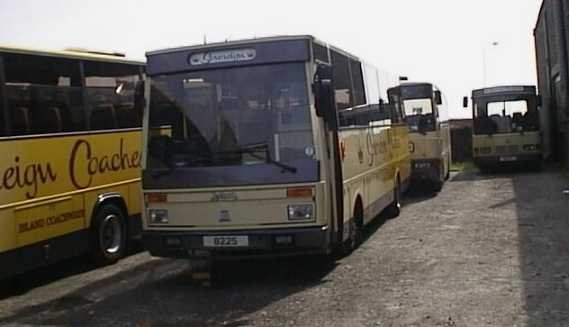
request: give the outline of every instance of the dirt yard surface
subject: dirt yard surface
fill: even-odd
[[[0,295],[0,326],[166,326],[468,326],[569,326],[569,199],[561,194],[569,182],[569,178],[559,170],[540,173],[481,175],[474,173],[454,174],[439,195],[426,197],[415,194],[407,198],[402,215],[395,220],[379,221],[369,228],[367,240],[355,253],[335,263],[306,258],[302,259],[232,264],[221,266],[222,280],[208,289],[191,283],[187,262],[152,258],[144,253],[134,255],[113,266],[96,269],[79,259],[21,277],[19,290],[5,284]]]

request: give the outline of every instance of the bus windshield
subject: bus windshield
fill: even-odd
[[[425,99],[416,99],[404,100],[403,104],[408,125],[411,132],[426,131],[431,131],[435,129],[434,116],[433,114],[432,101],[429,97]]]
[[[535,99],[531,98],[513,98],[509,99],[481,99],[475,103],[475,134],[500,134],[522,132],[539,131],[539,120],[538,113],[535,106]]]
[[[403,85],[399,87],[400,96],[401,102],[405,112],[405,120],[409,127],[410,132],[424,132],[436,130],[436,119],[435,111],[433,107],[433,87],[429,84],[412,84],[408,85]]]
[[[152,77],[151,84],[147,169],[212,167],[274,165],[291,168],[285,170],[293,174],[298,169],[297,162],[313,158],[314,152],[308,101],[308,93],[304,63],[288,63],[209,70]]]

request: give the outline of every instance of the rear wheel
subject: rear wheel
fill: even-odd
[[[401,184],[400,179],[398,176],[396,183],[394,191],[394,199],[392,203],[386,208],[386,213],[389,218],[394,218],[399,216],[401,209],[401,202],[400,204],[401,196]]]
[[[110,264],[114,263],[124,256],[126,252],[126,221],[124,212],[120,208],[113,204],[106,204],[96,212],[92,226],[91,234],[92,238],[91,242],[94,256],[97,262],[104,264]]]
[[[435,181],[434,183],[433,181],[433,184],[432,188],[434,192],[440,192],[442,190],[444,183],[443,181]]]
[[[439,176],[438,180],[433,182],[433,191],[436,192],[440,192],[442,189],[447,178],[445,172],[445,168],[443,163],[439,171]]]

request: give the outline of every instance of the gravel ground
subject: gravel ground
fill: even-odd
[[[569,182],[569,177],[557,170],[540,173],[503,174],[484,176],[474,173],[454,174],[437,197],[409,196],[401,217],[390,221],[379,220],[369,228],[367,241],[355,253],[335,263],[310,258],[230,264],[221,266],[222,279],[209,289],[191,283],[187,262],[151,258],[145,253],[135,254],[115,265],[97,269],[81,258],[21,277],[19,294],[15,294],[12,285],[3,285],[0,294],[0,326],[7,326],[261,326],[569,326],[569,199],[563,199],[562,191]]]

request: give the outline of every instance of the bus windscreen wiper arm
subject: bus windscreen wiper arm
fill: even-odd
[[[283,169],[283,173],[284,171],[288,171],[294,174],[298,173],[297,172],[297,168],[280,162],[275,160],[273,160],[269,157],[268,159],[267,157],[267,162],[275,165]]]
[[[154,178],[159,178],[163,177],[172,173],[176,170],[176,167],[174,166],[167,166],[169,167],[165,170],[155,172],[151,175],[153,179]]]
[[[266,158],[263,158],[263,157],[256,154],[254,150],[253,151],[249,150],[241,150],[241,153],[246,153],[258,159],[262,160],[266,160],[266,162],[274,165],[279,167],[279,168],[283,169],[283,172],[286,171],[296,174],[297,172],[297,168],[280,162],[272,159],[270,156],[268,149],[267,149],[265,153],[266,153]]]
[[[286,171],[296,174],[298,170],[297,168],[272,159],[270,155],[270,153],[268,147],[266,147],[263,149],[265,153],[266,159],[256,153],[261,151],[260,150],[258,146],[257,148],[253,148],[247,149],[247,148],[236,151],[237,153],[244,154],[248,154],[257,159],[261,160],[265,160],[267,163],[272,164],[282,169],[284,173]]]

